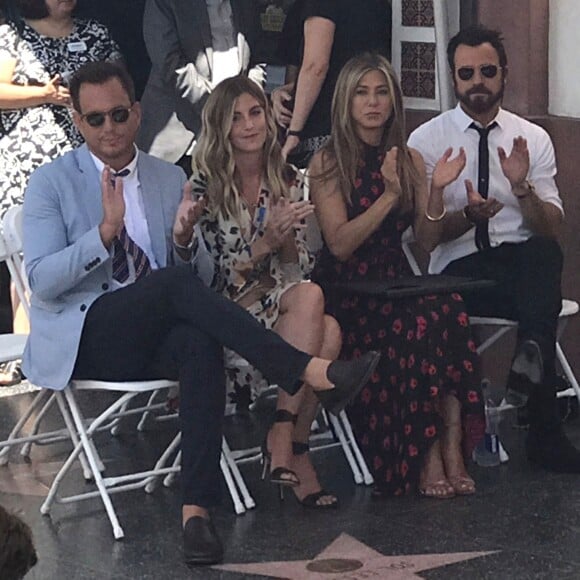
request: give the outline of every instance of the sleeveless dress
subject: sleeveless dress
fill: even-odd
[[[381,495],[403,495],[413,490],[418,482],[424,455],[440,433],[442,421],[437,411],[438,399],[444,393],[453,393],[461,403],[464,434],[464,451],[468,454],[483,435],[485,425],[482,399],[479,382],[479,363],[462,297],[457,293],[404,298],[385,302],[380,297],[327,293],[327,311],[339,321],[343,334],[342,359],[356,358],[368,350],[380,350],[382,356],[376,371],[348,411],[359,444],[375,480],[375,492]],[[313,273],[313,280],[325,287],[333,283],[366,280],[386,280],[413,275],[402,249],[401,235],[411,224],[413,216],[391,212],[383,221],[381,225],[347,261],[339,262],[324,245]],[[366,147],[363,158],[360,162],[351,204],[347,208],[349,221],[366,211],[385,191],[380,169],[383,159],[377,148]]]

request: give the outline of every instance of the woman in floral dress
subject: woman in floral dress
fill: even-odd
[[[57,0],[17,0],[17,4],[24,21],[0,25],[0,152],[0,215],[13,205],[22,203],[24,192],[30,175],[36,168],[81,144],[83,140],[75,128],[69,111],[70,101],[66,82],[69,76],[84,64],[95,61],[121,59],[121,54],[105,27],[96,22],[75,19],[72,15],[76,2],[72,0],[65,2]]]
[[[314,210],[310,203],[302,200],[303,180],[299,173],[283,161],[274,123],[267,100],[261,88],[248,78],[241,76],[223,80],[209,96],[203,110],[201,135],[194,151],[193,174],[194,193],[205,201],[206,206],[198,222],[206,245],[214,258],[216,272],[213,287],[245,308],[269,329],[273,329],[293,345],[310,354],[331,358],[338,355],[340,348],[340,330],[335,320],[325,314],[323,293],[317,285],[304,281],[312,268],[313,260],[304,243],[302,220]],[[292,487],[299,502],[310,508],[337,507],[337,498],[322,489],[307,452],[310,430],[318,405],[311,388],[306,384],[294,397],[279,390],[275,419],[263,445],[265,468],[270,465],[269,480],[275,484]],[[256,370],[246,364],[225,362],[231,368],[228,378],[239,403],[245,403],[266,384]]]
[[[469,450],[484,433],[483,407],[478,382],[478,360],[462,299],[458,294],[432,295],[389,300],[376,296],[330,292],[327,297],[327,311],[338,319],[343,332],[342,357],[349,358],[371,349],[383,352],[377,370],[350,410],[350,416],[365,458],[374,476],[376,495],[403,495],[418,487],[421,494],[438,499],[474,493],[476,486],[465,470],[462,449]],[[443,188],[456,179],[466,162],[463,150],[453,158],[450,148],[437,165],[429,191],[421,155],[407,148],[403,122],[402,95],[389,61],[377,55],[368,54],[349,60],[338,78],[333,104],[331,141],[314,157],[310,168],[312,197],[325,242],[312,278],[328,287],[337,282],[391,280],[412,274],[402,249],[402,233],[412,225],[417,242],[430,252],[440,240],[444,215]]]

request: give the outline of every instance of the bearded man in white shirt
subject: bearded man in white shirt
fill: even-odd
[[[518,321],[518,341],[507,384],[506,399],[517,406],[527,405],[530,425],[526,446],[528,458],[546,469],[559,472],[580,473],[580,452],[574,448],[563,432],[557,410],[555,387],[555,351],[557,320],[561,305],[562,252],[556,239],[563,220],[563,205],[555,183],[556,165],[553,146],[549,135],[540,127],[501,108],[507,74],[507,57],[500,33],[479,26],[462,30],[450,40],[447,51],[458,103],[455,109],[445,112],[416,129],[409,138],[409,145],[422,153],[430,177],[438,159],[449,148],[465,151],[465,165],[458,179],[447,187],[444,194],[445,209],[442,215],[430,218],[442,222],[443,242],[431,253],[430,272],[491,279],[497,281],[496,287],[471,293],[464,298],[471,315],[504,317]]]

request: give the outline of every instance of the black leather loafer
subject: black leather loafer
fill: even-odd
[[[223,547],[211,520],[199,516],[195,516],[188,519],[183,530],[183,538],[184,560],[186,564],[195,565],[207,565],[216,564],[222,561],[223,557]]]
[[[356,396],[368,381],[375,369],[380,359],[380,353],[376,351],[370,351],[359,358],[349,361],[333,361],[329,366],[327,372],[327,377],[330,382],[334,384],[335,388],[321,391],[315,391],[323,407],[334,415],[338,415]]]

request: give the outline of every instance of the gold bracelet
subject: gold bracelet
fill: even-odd
[[[429,221],[434,222],[438,222],[442,220],[445,216],[447,212],[446,211],[446,207],[444,206],[442,213],[438,216],[437,217],[433,217],[429,214],[427,210],[425,210],[425,216]]]

